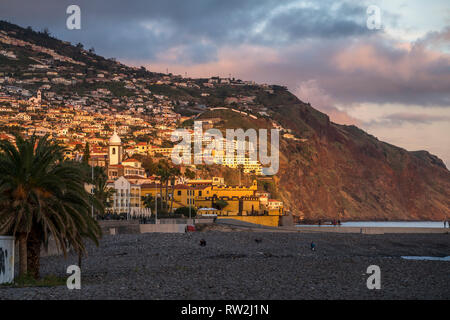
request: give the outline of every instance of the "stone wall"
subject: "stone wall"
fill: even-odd
[[[218,216],[217,219],[232,219],[246,222],[260,225],[274,227],[278,227],[279,225],[280,216]]]
[[[186,228],[187,224],[141,224],[140,227],[140,233],[185,233]]]
[[[135,234],[140,233],[139,225],[139,221],[137,220],[103,220],[98,222],[101,228],[103,235],[114,234]]]

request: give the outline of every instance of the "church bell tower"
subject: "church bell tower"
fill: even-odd
[[[116,165],[121,164],[122,160],[122,155],[123,153],[121,141],[120,137],[118,136],[116,132],[114,132],[113,136],[110,138],[109,143],[108,157],[109,161],[109,165]]]

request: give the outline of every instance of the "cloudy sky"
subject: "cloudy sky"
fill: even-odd
[[[196,77],[228,76],[265,83],[273,83],[285,85],[302,100],[329,114],[333,121],[344,124],[355,124],[381,139],[409,150],[425,149],[439,156],[450,168],[450,4],[445,0],[354,1],[234,0],[92,0],[86,1],[44,0],[38,1],[2,0],[0,4],[0,19],[39,30],[47,27],[54,36],[75,43],[82,42],[86,48],[94,47],[97,53],[107,57],[114,57],[128,65],[145,66],[151,71],[168,72]],[[72,3],[81,7],[81,30],[66,29],[66,9]],[[371,29],[367,27],[369,5],[377,5],[381,14],[381,29]]]

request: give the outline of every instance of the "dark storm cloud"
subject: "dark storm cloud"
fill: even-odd
[[[306,38],[327,38],[344,37],[368,34],[372,32],[366,28],[366,10],[367,6],[356,4],[350,5],[346,3],[342,3],[334,5],[329,1],[320,2],[320,7],[315,4],[315,6],[295,8],[276,15],[269,20],[264,31],[274,34],[274,39],[279,38],[293,41]]]
[[[30,25],[37,29],[49,28],[52,34],[72,42],[81,42],[88,46],[93,46],[97,48],[99,53],[132,59],[152,59],[160,52],[174,46],[187,46],[191,52],[196,52],[194,61],[201,57],[205,60],[216,58],[214,47],[225,42],[239,42],[244,41],[249,28],[269,11],[278,1],[265,0],[239,1],[233,0],[223,1],[189,0],[165,1],[161,0],[153,1],[142,0],[138,1],[99,0],[93,1],[62,1],[51,0],[30,2],[21,0],[7,0],[0,3],[0,18],[25,26]],[[82,30],[66,30],[66,7],[71,4],[80,5],[82,17]],[[210,42],[206,46],[203,42]]]
[[[365,7],[358,5],[340,4],[336,6],[330,1],[320,2],[311,7],[288,9],[295,1],[259,0],[229,0],[225,1],[217,0],[157,0],[121,1],[117,0],[75,1],[48,0],[31,2],[22,0],[4,0],[0,5],[0,18],[25,26],[30,25],[37,29],[49,28],[53,35],[72,42],[82,42],[87,47],[94,46],[100,54],[130,59],[153,59],[162,52],[171,48],[182,46],[187,49],[188,54],[181,63],[193,63],[213,61],[217,58],[217,48],[223,45],[236,45],[244,43],[265,45],[286,44],[307,37],[342,37],[365,33]],[[82,19],[82,29],[78,31],[67,30],[65,26],[67,15],[65,10],[69,4],[76,4],[81,7]]]
[[[329,96],[330,108],[334,108],[331,102],[342,104],[369,103],[395,103],[450,106],[450,60],[448,55],[433,56],[426,47],[431,44],[445,45],[448,41],[448,29],[444,32],[434,32],[419,41],[409,51],[398,47],[395,41],[384,39],[382,31],[368,30],[365,25],[367,4],[356,2],[317,1],[304,3],[298,1],[260,0],[151,0],[122,1],[118,0],[72,1],[60,0],[26,1],[22,0],[1,0],[0,5],[0,18],[24,26],[29,25],[38,30],[47,27],[56,37],[76,43],[81,42],[88,48],[94,47],[98,54],[150,66],[161,61],[169,66],[173,64],[193,66],[217,62],[224,57],[219,56],[224,47],[235,48],[236,58],[226,66],[234,65],[236,70],[226,70],[225,74],[238,71],[242,77],[259,81],[284,84],[294,91],[300,85],[314,79],[320,90]],[[66,7],[72,3],[81,6],[82,30],[66,30]],[[253,54],[244,50],[245,46],[264,48],[268,51],[276,51],[277,59],[266,59],[263,52],[241,62],[243,56]],[[389,17],[391,23],[395,23],[395,15],[383,11],[383,17]]]

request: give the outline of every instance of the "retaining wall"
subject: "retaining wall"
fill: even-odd
[[[246,222],[261,225],[274,227],[278,227],[279,225],[280,216],[218,216],[217,219],[232,219]]]
[[[187,224],[142,224],[138,227],[140,227],[140,233],[185,233],[186,228]]]

